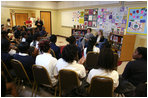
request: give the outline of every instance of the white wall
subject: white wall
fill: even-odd
[[[1,6],[17,7],[24,7],[35,8],[39,8],[52,9],[56,9],[57,7],[57,3],[53,1],[1,1]]]
[[[59,2],[57,3],[58,5],[58,9],[69,8],[81,7],[88,6],[94,6],[98,5],[111,4],[116,4],[120,2],[118,1],[67,1],[63,2]]]

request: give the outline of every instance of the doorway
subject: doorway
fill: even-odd
[[[16,26],[20,25],[21,26],[25,25],[24,22],[26,22],[28,19],[28,14],[26,13],[15,13],[15,18]]]
[[[44,26],[47,33],[48,31],[48,34],[51,34],[51,12],[47,11],[41,11],[40,14],[41,19],[43,22],[43,28]]]

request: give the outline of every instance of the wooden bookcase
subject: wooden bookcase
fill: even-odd
[[[112,44],[112,49],[114,49],[117,53],[119,55],[120,61],[128,61],[132,60],[132,55],[134,51],[135,42],[136,38],[136,35],[123,35],[110,33],[109,40]]]
[[[85,37],[83,36],[87,33],[87,29],[72,29],[72,34],[77,40],[81,37]]]

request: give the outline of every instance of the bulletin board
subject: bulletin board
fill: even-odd
[[[61,12],[61,25],[64,26],[73,27],[73,25],[77,25],[84,24],[84,10],[79,10],[75,11],[67,11]]]
[[[127,31],[125,32],[135,34],[146,35],[147,33],[147,8],[145,7],[138,7],[136,8],[129,8],[128,15],[127,24],[126,25],[126,29]]]
[[[114,29],[114,31],[117,31],[117,29],[120,29],[120,32],[124,32],[124,29],[126,29],[127,16],[128,12],[128,7],[117,7],[113,8],[99,8],[98,10],[98,14],[97,19],[98,17],[97,24],[97,28],[102,29],[103,29],[103,31],[108,33],[112,32],[112,29]]]

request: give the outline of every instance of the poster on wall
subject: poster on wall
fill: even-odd
[[[136,8],[129,8],[128,15],[127,24],[126,25],[126,29],[127,31],[125,32],[135,34],[146,35],[147,33],[147,8],[145,7],[138,7]]]
[[[84,24],[85,28],[90,27],[97,27],[97,18],[98,12],[98,8],[94,8],[96,9],[85,9],[84,16]]]
[[[120,32],[124,32],[125,27],[126,29],[126,24],[128,11],[128,7],[118,7],[114,8],[102,8],[98,9],[98,12],[97,19],[98,17],[97,22],[97,28],[105,30],[103,31],[108,33],[113,31],[112,30],[113,28],[115,32],[118,30],[120,30]]]

